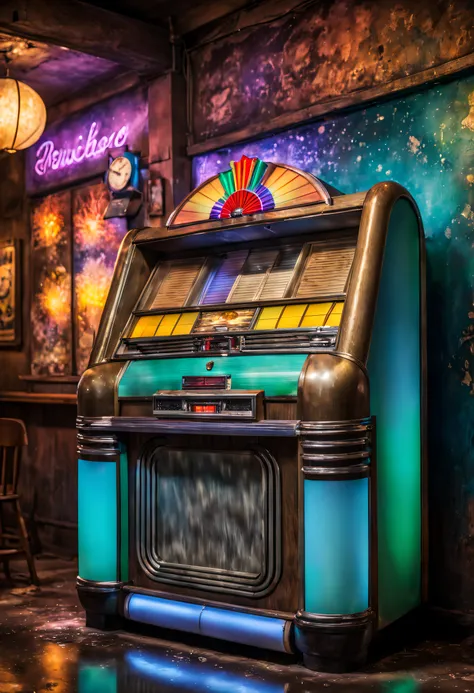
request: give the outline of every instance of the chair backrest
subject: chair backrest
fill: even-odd
[[[16,494],[18,484],[20,467],[21,451],[22,447],[28,444],[27,434],[24,424],[21,420],[5,418],[0,418],[0,496]]]

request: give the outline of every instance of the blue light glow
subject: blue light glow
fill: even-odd
[[[131,671],[150,679],[158,684],[175,687],[179,690],[206,691],[220,693],[284,693],[286,686],[285,682],[276,682],[260,681],[221,670],[217,670],[208,665],[199,664],[182,660],[175,663],[164,657],[157,654],[145,654],[134,652],[126,652],[125,659]]]
[[[126,613],[128,619],[160,627],[180,630],[209,637],[221,639],[256,647],[286,652],[285,645],[285,627],[287,622],[281,619],[193,604],[165,599],[148,595],[132,594],[127,600]]]
[[[132,594],[127,601],[126,612],[128,619],[161,627],[180,630],[191,633],[200,634],[199,622],[203,607],[199,605],[165,599],[144,595]]]
[[[255,646],[268,649],[275,649],[283,651],[285,620],[217,608],[205,607],[201,615],[200,626],[201,633],[212,637]]]

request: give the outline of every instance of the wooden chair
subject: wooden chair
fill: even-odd
[[[18,492],[17,493],[20,469],[20,464],[22,448],[28,444],[26,429],[23,422],[16,419],[0,418],[0,559],[3,563],[5,575],[10,580],[9,560],[19,554],[25,554],[31,578],[32,584],[39,585],[33,556],[31,552],[25,521],[22,515]],[[7,532],[4,522],[4,506],[11,503],[18,530],[17,534],[13,531]]]

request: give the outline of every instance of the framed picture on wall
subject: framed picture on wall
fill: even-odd
[[[21,267],[20,263],[21,257],[21,241],[17,240],[0,240],[0,348],[10,348],[20,346],[21,342],[21,322],[22,318],[21,299],[21,280],[20,273]]]
[[[31,375],[39,378],[80,376],[87,367],[92,347],[108,292],[119,247],[127,231],[127,219],[103,219],[110,200],[109,192],[103,181],[97,180],[83,185],[73,187],[34,200],[31,210],[32,243],[31,276],[32,295],[31,308]]]

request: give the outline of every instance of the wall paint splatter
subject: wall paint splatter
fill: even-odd
[[[269,161],[279,161],[301,167],[346,193],[363,190],[384,179],[395,180],[406,186],[420,206],[427,239],[428,270],[429,384],[429,448],[431,559],[431,595],[435,604],[454,609],[474,609],[474,424],[474,77],[470,76],[409,96],[326,121],[302,126],[252,143],[197,157],[194,161],[195,184],[227,167],[230,159],[238,159],[244,153]]]
[[[322,0],[316,2],[302,2],[298,0],[281,0],[274,2],[253,3],[221,25],[221,37],[215,26],[210,29],[206,40],[190,54],[193,78],[193,134],[196,142],[235,131],[240,128],[265,126],[268,121],[320,103],[327,103],[329,111],[334,99],[385,84],[467,55],[474,50],[474,26],[471,0],[440,0],[416,3],[411,0]]]
[[[114,265],[119,246],[127,230],[126,219],[116,219],[104,220],[103,215],[109,200],[109,195],[105,184],[98,184],[74,191],[73,198],[74,270],[76,362],[76,369],[79,374],[86,369],[113,273]]]
[[[70,193],[68,191],[48,196],[34,205],[32,211],[32,243],[33,293],[31,311],[32,349],[32,362],[31,367],[33,375],[68,375],[72,373],[71,352],[71,264],[70,241]]]

